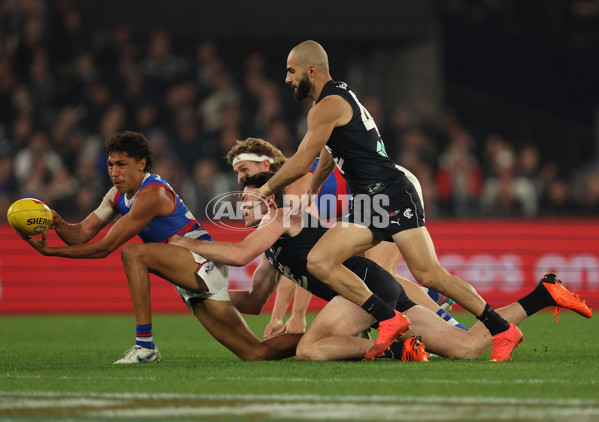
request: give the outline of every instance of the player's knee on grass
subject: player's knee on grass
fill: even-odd
[[[317,347],[316,344],[319,340],[323,338],[323,334],[318,330],[304,334],[298,343],[296,349],[296,358],[301,361],[320,361],[324,360]]]
[[[319,359],[318,354],[313,347],[313,343],[309,343],[300,341],[296,349],[296,358],[301,361],[317,361],[323,359]]]

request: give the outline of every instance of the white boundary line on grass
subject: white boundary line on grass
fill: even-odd
[[[516,379],[512,380],[468,379],[451,380],[432,378],[416,378],[410,379],[410,383],[452,384],[491,384],[495,385],[508,384],[552,384],[563,385],[567,384],[582,385],[595,385],[599,384],[599,380],[588,380],[584,381],[574,380],[562,380],[553,378],[549,379]],[[247,381],[251,382],[255,381],[294,382],[312,382],[316,383],[329,382],[383,383],[392,383],[396,384],[401,382],[401,379],[395,378],[386,379],[382,378],[369,379],[359,378],[291,378],[269,377],[206,377],[205,381]]]
[[[91,418],[141,418],[148,419],[181,417],[196,418],[240,418],[307,421],[314,420],[339,420],[380,421],[419,420],[424,422],[441,420],[456,421],[470,420],[486,421],[541,420],[552,422],[561,422],[568,419],[584,422],[596,421],[599,416],[599,400],[563,399],[559,400],[469,397],[464,398],[438,397],[334,396],[269,394],[259,395],[223,394],[123,393],[27,392],[0,392],[0,409],[7,408],[17,412],[31,410],[38,412],[42,409],[62,409],[58,416],[68,416],[71,421],[87,420]],[[189,403],[171,404],[172,399],[189,399]],[[156,400],[161,398],[166,403],[161,403]],[[149,405],[138,400],[150,401]]]
[[[457,406],[438,405],[406,403],[390,403],[383,405],[376,403],[346,403],[342,406],[330,403],[272,403],[252,403],[230,406],[208,406],[196,407],[190,406],[136,409],[94,410],[89,415],[93,417],[136,418],[211,417],[231,417],[247,419],[262,418],[285,420],[320,420],[396,421],[401,420],[436,421],[441,420],[462,421],[466,420],[487,421],[497,421],[530,420],[561,421],[572,419],[582,422],[594,421],[599,415],[599,408],[585,409],[570,407],[547,406],[542,408],[532,408],[528,406],[508,406],[492,411],[483,405]]]
[[[439,404],[482,404],[505,405],[541,405],[564,406],[599,406],[599,399],[531,399],[483,397],[403,396],[361,395],[354,395],[342,396],[336,395],[326,396],[305,394],[189,394],[167,393],[99,393],[44,391],[40,392],[24,391],[0,391],[0,397],[76,398],[121,399],[179,399],[202,400],[241,401],[270,401],[352,403],[406,403]]]
[[[519,384],[524,385],[529,384],[582,385],[599,385],[599,380],[569,380],[552,378],[548,379],[522,379],[504,380],[482,379],[463,379],[457,380],[430,378],[417,378],[415,379],[410,379],[410,383],[431,384],[461,384],[502,385]],[[270,377],[206,377],[205,381],[239,381],[254,382],[258,381],[271,382],[292,382],[305,383],[310,382],[314,383],[333,382],[353,382],[366,384],[371,383],[391,383],[396,384],[402,380],[395,378],[378,378],[374,379],[354,378],[300,378],[296,377],[292,378]],[[0,374],[0,379],[107,379],[130,380],[137,380],[141,381],[146,380],[158,381],[160,377],[150,376],[126,377],[103,376],[105,377],[67,376],[18,375],[9,374]]]
[[[127,377],[105,376],[59,376],[27,375],[15,375],[8,373],[0,375],[0,379],[53,379],[68,380],[72,379],[91,380],[103,379],[114,380],[128,380],[141,381],[150,380],[152,381],[160,379],[154,376],[143,376]]]

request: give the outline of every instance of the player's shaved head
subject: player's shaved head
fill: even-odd
[[[311,66],[316,66],[321,71],[328,74],[329,70],[328,56],[323,47],[317,42],[311,40],[307,40],[295,46],[290,52],[289,57],[294,59],[299,65],[304,67]]]

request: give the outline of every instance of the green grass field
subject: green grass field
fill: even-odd
[[[563,310],[557,326],[551,313],[541,313],[521,324],[526,340],[514,353],[512,363],[491,363],[487,361],[490,351],[472,362],[435,358],[429,363],[406,363],[384,360],[353,362],[300,362],[293,358],[278,362],[243,362],[210,337],[192,315],[154,315],[154,336],[164,360],[156,364],[125,366],[111,365],[134,342],[134,321],[132,316],[0,316],[0,420],[192,420],[281,420],[464,421],[533,421],[599,421],[598,318],[588,320]],[[261,334],[268,316],[248,317],[249,324],[256,333]],[[469,324],[474,321],[470,315],[458,314],[458,319]]]

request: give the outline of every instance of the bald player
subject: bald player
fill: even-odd
[[[299,101],[309,99],[314,102],[307,116],[307,131],[296,152],[268,182],[260,188],[260,194],[266,198],[306,174],[317,156],[320,160],[307,195],[315,193],[336,165],[347,181],[354,196],[354,203],[347,220],[336,224],[317,242],[308,255],[307,268],[311,274],[351,301],[361,306],[379,322],[377,341],[366,354],[366,359],[381,354],[395,339],[402,324],[401,315],[372,293],[360,279],[343,265],[344,261],[384,241],[393,242],[401,253],[415,279],[424,286],[444,294],[474,314],[487,328],[493,337],[492,361],[511,361],[512,350],[524,339],[521,331],[494,311],[470,284],[450,274],[438,261],[432,240],[426,228],[422,197],[404,171],[388,157],[384,144],[374,120],[347,83],[333,80],[329,72],[328,57],[322,46],[314,41],[305,41],[294,47],[288,55],[286,81],[293,89],[295,98]]]

